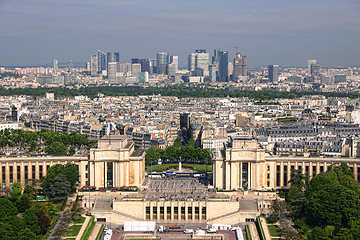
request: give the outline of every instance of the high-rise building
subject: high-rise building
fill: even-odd
[[[11,115],[11,117],[12,121],[17,122],[18,120],[18,111],[16,107],[14,106],[12,106]]]
[[[103,70],[106,70],[107,68],[106,54],[100,50],[98,50],[98,73],[101,74]]]
[[[220,50],[218,49],[214,49],[214,54],[212,58],[212,63],[214,64],[219,63],[219,56]]]
[[[178,56],[171,56],[170,59],[170,63],[174,65],[174,68],[175,74],[178,70]]]
[[[236,53],[236,58],[234,59],[233,70],[233,80],[237,80],[238,77],[243,76],[247,76],[247,56],[243,55],[239,52]]]
[[[268,68],[268,75],[269,79],[272,83],[276,83],[278,82],[278,78],[279,66],[277,65],[269,65]]]
[[[90,62],[86,62],[86,70],[89,71],[91,70],[91,66]]]
[[[202,52],[200,53],[196,53],[195,66],[195,70],[197,69],[201,69],[203,73],[203,76],[208,76],[209,74],[208,68],[210,63],[210,58],[208,53],[204,53]]]
[[[117,63],[115,62],[109,62],[108,65],[108,80],[110,84],[113,83],[117,83],[117,78],[116,80],[117,76],[116,77],[117,70]]]
[[[204,49],[197,49],[196,48],[195,53],[206,53],[206,50]]]
[[[188,68],[190,72],[191,72],[193,76],[207,76],[209,75],[209,71],[208,69],[210,62],[210,58],[208,53],[206,53],[206,50],[198,49],[197,49],[195,53],[191,53],[188,57]]]
[[[120,56],[118,52],[108,52],[107,55],[107,60],[108,64],[110,62],[119,62],[120,60]]]
[[[318,63],[313,63],[315,64],[311,64],[310,69],[310,75],[315,77],[319,77],[320,75],[320,64]]]
[[[188,70],[191,72],[193,72],[195,69],[196,54],[195,53],[191,53],[188,57]]]
[[[209,65],[209,81],[213,83],[216,82],[217,70],[217,66],[216,64],[213,64]]]
[[[180,113],[180,129],[189,129],[190,127],[190,114],[188,113]]]
[[[138,76],[141,71],[141,64],[139,63],[135,63],[133,64],[132,65],[132,71],[131,69],[132,73],[132,76],[138,78]]]
[[[92,55],[91,56],[90,62],[91,66],[90,66],[91,68],[91,76],[97,76],[98,74],[98,55],[94,54]]]
[[[308,62],[308,74],[311,75],[311,66],[312,64],[316,64],[317,62],[317,60],[311,59],[309,59]]]
[[[58,60],[56,59],[54,60],[53,61],[53,68],[54,72],[58,72],[59,70],[58,64]]]
[[[160,74],[167,74],[167,66],[169,63],[169,54],[164,52],[161,52],[157,54],[157,73]]]
[[[218,80],[221,82],[227,82],[228,80],[228,52],[226,51],[219,51],[219,75]]]

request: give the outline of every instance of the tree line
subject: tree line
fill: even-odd
[[[85,135],[75,133],[67,134],[62,134],[43,130],[39,132],[26,131],[17,129],[5,129],[0,131],[0,148],[9,147],[19,148],[20,151],[29,153],[38,154],[44,153],[52,155],[61,154],[61,155],[68,154],[75,154],[77,150],[84,148],[90,149],[98,140],[91,140]]]
[[[151,163],[157,162],[157,160],[161,160],[164,163],[170,162],[172,163],[181,161],[184,162],[193,162],[207,164],[211,163],[211,152],[209,149],[195,148],[195,143],[194,139],[190,138],[186,147],[182,146],[180,138],[177,138],[174,142],[173,146],[170,146],[165,149],[161,149],[149,148],[146,152],[145,159],[147,166]]]
[[[330,166],[326,173],[318,174],[309,181],[308,176],[301,173],[301,170],[296,170],[292,172],[292,176],[290,181],[291,187],[285,196],[286,202],[289,204],[290,210],[293,214],[294,223],[303,239],[314,240],[320,239],[325,240],[335,239],[352,240],[360,239],[360,184],[355,180],[352,172],[346,163],[336,167]],[[271,216],[272,220],[276,219],[276,216]]]
[[[33,240],[42,239],[49,230],[58,217],[57,212],[61,211],[64,202],[69,195],[74,192],[76,183],[79,177],[79,173],[76,165],[72,164],[62,165],[58,164],[49,168],[47,176],[41,179],[40,182],[34,180],[30,180],[23,190],[19,182],[14,182],[11,189],[7,189],[0,198],[0,239],[13,240]],[[39,202],[34,200],[41,193],[45,194],[49,201],[43,201]],[[78,217],[75,213],[72,218],[76,219]]]
[[[56,97],[71,97],[79,95],[84,95],[92,98],[96,97],[99,93],[105,94],[107,96],[130,96],[147,95],[160,94],[163,96],[175,96],[181,98],[191,97],[195,98],[228,97],[247,97],[251,99],[262,100],[285,99],[292,99],[301,97],[307,95],[323,95],[327,97],[343,97],[356,98],[360,97],[360,94],[356,92],[316,92],[314,91],[308,92],[290,91],[292,92],[278,91],[250,91],[225,88],[214,88],[208,85],[203,85],[193,86],[182,84],[160,87],[146,86],[148,87],[138,86],[90,86],[77,88],[55,87],[50,88],[46,87],[32,88],[18,88],[10,89],[0,88],[0,95],[10,96],[17,95],[28,95],[35,98],[40,97],[44,97],[47,92],[54,93]]]

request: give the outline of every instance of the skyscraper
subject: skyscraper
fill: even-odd
[[[190,72],[191,72],[193,76],[208,76],[209,74],[209,70],[208,70],[210,62],[210,58],[208,53],[206,53],[206,50],[198,49],[194,52],[196,53],[191,53],[188,57],[188,68]]]
[[[320,75],[320,64],[318,63],[313,63],[312,65],[311,63],[310,70],[310,75],[315,77],[319,77]]]
[[[53,61],[53,68],[54,72],[58,72],[59,70],[58,64],[58,60],[56,59],[54,60]]]
[[[278,78],[279,66],[277,65],[269,65],[268,68],[268,73],[269,79],[272,83],[276,83],[278,82]]]
[[[157,54],[157,73],[160,74],[167,74],[167,66],[169,63],[169,54],[164,52],[161,52]]]
[[[216,82],[217,68],[216,64],[212,64],[210,65],[209,66],[209,81],[213,83]]]
[[[131,69],[132,73],[132,76],[138,78],[138,76],[141,71],[141,64],[139,63],[135,63],[133,64],[132,65],[132,71]]]
[[[312,64],[316,64],[317,62],[317,60],[311,59],[309,59],[308,62],[308,74],[311,75],[311,66]]]
[[[116,75],[117,71],[117,63],[115,62],[109,62],[108,65],[108,80],[110,84],[114,83],[117,83]]]
[[[91,68],[91,76],[97,76],[98,72],[98,55],[94,54],[92,55],[91,56],[90,62],[91,66],[90,66]]]
[[[214,49],[214,54],[212,58],[212,62],[213,64],[218,63],[219,63],[219,54],[220,50],[218,49]]]
[[[218,78],[220,82],[227,82],[228,80],[228,52],[226,51],[219,51],[219,78]]]
[[[247,76],[247,56],[243,55],[239,52],[236,53],[236,58],[234,59],[233,72],[233,80],[237,80],[238,77],[243,76]]]
[[[118,62],[120,61],[119,54],[118,52],[108,52],[107,55],[107,60],[108,64],[110,62]]]
[[[175,74],[178,70],[178,56],[171,56],[170,59],[170,64],[168,64],[168,69],[167,74],[170,76],[175,76]]]
[[[195,70],[195,65],[196,53],[191,53],[188,57],[188,69],[191,73],[192,72]]]
[[[174,64],[174,69],[176,73],[178,70],[178,56],[171,56],[170,59],[171,64]]]
[[[106,54],[100,50],[98,50],[98,73],[101,74],[103,70],[106,70],[107,69]]]

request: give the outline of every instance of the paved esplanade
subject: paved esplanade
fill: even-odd
[[[200,183],[198,179],[188,178],[168,178],[166,179],[154,179],[150,181],[148,190],[146,192],[146,200],[152,200],[163,199],[169,201],[185,201],[191,199],[195,201],[205,201],[215,193],[209,193],[206,186]]]

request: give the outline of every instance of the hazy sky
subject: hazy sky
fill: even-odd
[[[305,66],[307,59],[317,59],[322,66],[335,66],[360,65],[360,2],[355,0],[177,0],[0,0],[0,65],[32,65],[50,63],[54,59],[61,61],[67,61],[71,59],[76,62],[89,62],[90,55],[98,50],[120,52],[121,61],[130,61],[131,57],[155,58],[157,52],[165,51],[173,55],[179,55],[180,65],[186,65],[187,55],[197,49],[205,49],[212,54],[214,48],[228,51],[231,59],[235,53],[234,46],[238,46],[240,52],[247,54],[249,66],[265,66],[269,64],[277,64],[285,66]]]

